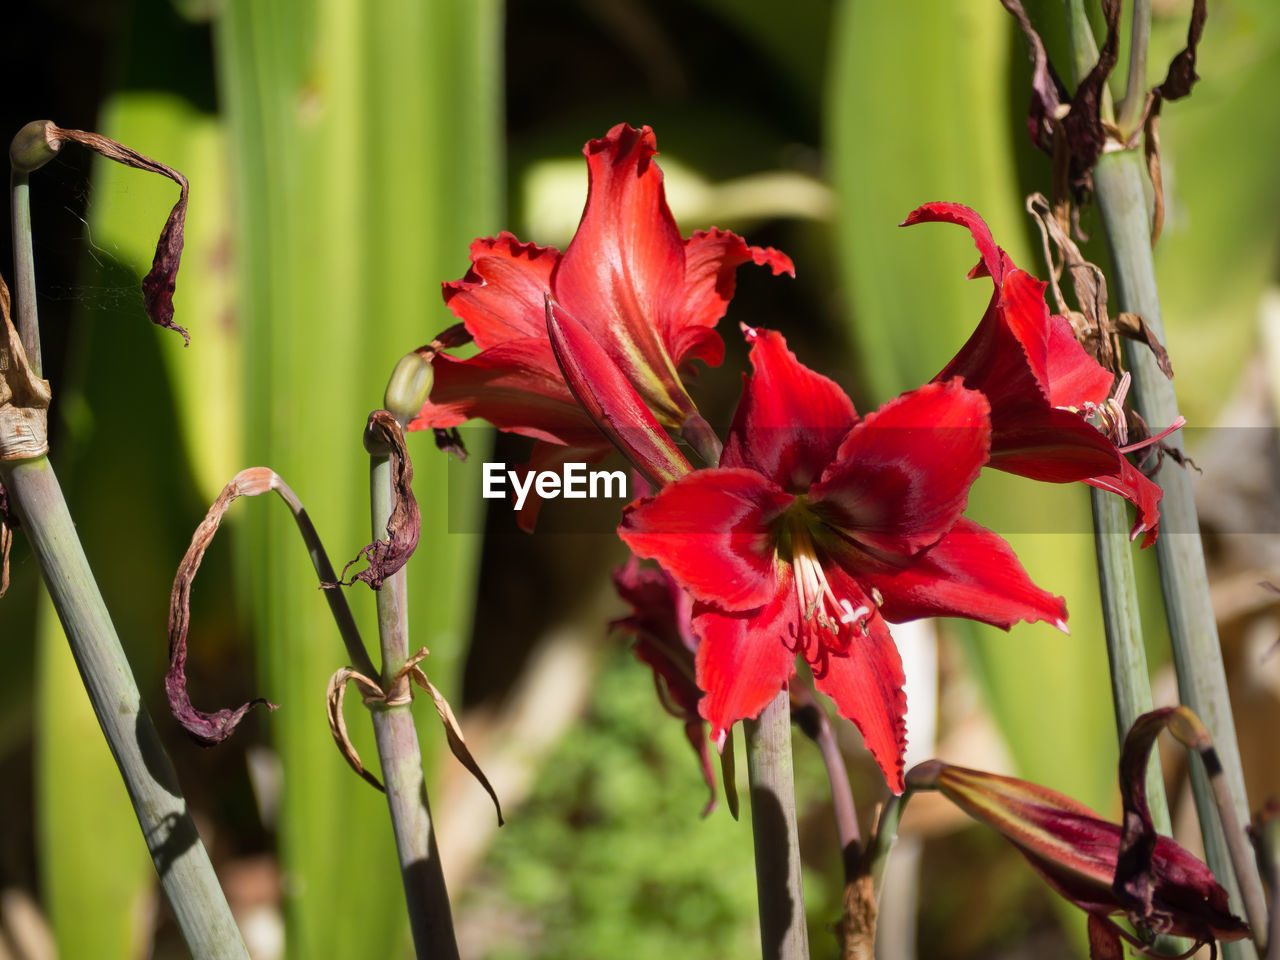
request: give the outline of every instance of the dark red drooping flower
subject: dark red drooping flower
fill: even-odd
[[[638,659],[652,669],[660,702],[670,714],[684,721],[685,733],[699,759],[701,772],[711,794],[702,814],[708,815],[716,806],[716,787],[705,724],[697,709],[702,693],[695,680],[695,652],[698,644],[691,625],[692,599],[663,569],[643,566],[633,555],[626,564],[613,572],[613,580],[620,597],[632,608],[631,614],[610,624],[634,637],[633,651]]]
[[[718,468],[694,470],[625,510],[619,534],[637,556],[654,558],[694,597],[693,628],[698,637],[697,682],[705,694],[698,707],[718,739],[734,721],[758,715],[795,673],[795,656],[802,653],[819,687],[858,728],[893,790],[901,792],[905,732],[902,664],[885,621],[940,615],[964,616],[1006,628],[1018,620],[1046,620],[1065,628],[1065,603],[1032,585],[1009,546],[997,535],[961,518],[971,484],[987,461],[990,436],[987,400],[955,379],[911,391],[862,418],[837,384],[799,364],[777,332],[746,330],[752,367]]]
[[[1081,481],[1121,495],[1137,508],[1133,536],[1144,533],[1144,547],[1156,539],[1161,489],[1129,462],[1115,444],[1086,421],[1085,416],[1102,407],[1111,395],[1114,377],[1083,350],[1065,317],[1051,314],[1044,297],[1045,284],[1016,266],[1005,251],[996,245],[985,222],[972,209],[956,203],[929,203],[912,212],[902,225],[940,221],[962,225],[970,231],[982,259],[969,273],[970,278],[990,276],[995,292],[974,334],[934,380],[939,382],[960,376],[968,388],[983,392],[991,403],[991,467],[1049,483]]]
[[[435,382],[430,399],[409,428],[451,428],[474,416],[537,441],[531,466],[546,470],[566,461],[598,462],[611,449],[565,384],[547,336],[547,300],[582,327],[623,374],[663,426],[679,430],[697,412],[680,379],[696,359],[715,366],[723,359],[723,343],[715,329],[734,293],[736,267],[748,262],[769,266],[775,274],[795,272],[789,257],[773,249],[750,246],[733,233],[712,228],[683,240],[667,205],[653,131],[620,124],[584,148],[589,170],[588,199],[578,230],[563,255],[553,248],[520,243],[510,232],[476,241],[471,246],[471,266],[464,279],[444,285],[444,299],[481,351],[465,360],[442,353],[434,355]],[[531,529],[537,513],[535,504],[522,513],[521,524]]]
[[[1058,893],[1089,914],[1091,956],[1122,958],[1122,939],[1144,954],[1154,933],[1188,937],[1195,941],[1187,956],[1206,942],[1239,940],[1250,935],[1249,926],[1230,912],[1227,892],[1218,884],[1210,868],[1173,840],[1156,833],[1147,806],[1145,787],[1148,759],[1157,734],[1165,725],[1198,720],[1184,708],[1166,708],[1139,717],[1126,739],[1120,765],[1120,785],[1126,812],[1125,826],[1105,820],[1072,798],[1037,784],[930,760],[913,768],[906,778],[911,789],[937,789],[968,814],[1004,834]],[[1124,916],[1147,940],[1140,940],[1114,922],[1113,916]]]

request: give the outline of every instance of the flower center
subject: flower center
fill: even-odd
[[[784,517],[779,546],[780,559],[790,564],[797,604],[801,617],[796,645],[807,661],[817,669],[830,653],[844,654],[856,639],[866,636],[867,622],[882,601],[874,587],[866,593],[856,587],[853,592],[859,603],[838,595],[831,585],[813,537],[813,525],[821,522],[807,509],[803,497],[799,497]]]
[[[799,607],[805,620],[816,621],[821,627],[838,634],[841,625],[858,622],[872,612],[872,608],[864,604],[854,608],[849,600],[837,597],[828,580],[807,528],[802,522],[793,526],[791,539],[793,578]]]

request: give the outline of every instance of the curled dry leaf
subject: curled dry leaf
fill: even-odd
[[[7,286],[0,280],[0,388],[0,460],[19,460],[35,458],[47,453],[47,411],[52,398],[49,382],[38,377],[31,368],[21,339],[10,318],[10,298]]]
[[[326,698],[327,712],[332,736],[341,753],[355,772],[378,790],[385,792],[383,785],[372,773],[365,769],[348,733],[343,712],[343,704],[346,685],[355,681],[366,701],[382,699],[382,693],[376,682],[348,667],[343,667],[332,676],[329,682]]]
[[[9,516],[7,501],[7,494],[3,484],[0,484],[0,597],[4,596],[8,589],[10,581],[10,552],[13,538],[12,529],[15,521]]]
[[[412,702],[411,680],[429,693],[445,731],[447,741],[452,753],[484,788],[494,803],[499,825],[504,824],[500,803],[495,791],[467,746],[459,724],[447,700],[428,679],[418,664],[429,655],[427,648],[423,647],[410,657],[392,679],[389,689],[384,692],[377,682],[347,666],[336,672],[330,680],[327,695],[327,708],[331,733],[339,750],[355,772],[381,792],[385,789],[374,775],[365,769],[349,736],[342,710],[346,685],[354,682],[360,690],[366,705],[397,706]]]
[[[61,128],[51,122],[44,122],[44,137],[47,145],[56,153],[65,142],[76,143],[104,157],[129,167],[155,173],[170,179],[180,187],[180,195],[170,212],[157,244],[152,266],[142,283],[145,309],[152,322],[164,328],[174,330],[183,336],[185,345],[190,343],[187,330],[173,322],[174,309],[172,300],[184,242],[184,228],[189,188],[187,178],[178,171],[105,136],[87,131]]]
[[[378,410],[370,414],[365,434],[366,449],[389,449],[396,503],[386,525],[387,539],[374,541],[362,549],[356,557],[344,567],[341,585],[348,586],[359,580],[367,583],[373,589],[379,589],[384,581],[401,569],[416,550],[420,529],[420,511],[412,490],[413,472],[401,425],[392,414],[385,410]],[[363,558],[368,562],[367,568],[346,580],[346,570]]]
[[[170,665],[164,681],[171,712],[193,738],[203,745],[210,746],[227,739],[247,712],[256,704],[265,704],[273,711],[277,707],[262,698],[256,698],[234,709],[226,708],[210,713],[198,710],[192,705],[187,689],[186,668],[190,614],[189,608],[191,587],[203,557],[231,503],[240,496],[256,496],[282,486],[283,482],[271,469],[259,467],[242,471],[227,484],[194,534],[191,543],[178,568],[171,594],[168,631]]]
[[[1041,233],[1045,259],[1052,267],[1050,285],[1058,312],[1067,316],[1083,346],[1105,368],[1115,374],[1121,372],[1117,337],[1123,336],[1147,345],[1162,372],[1172,380],[1173,372],[1168,353],[1145,321],[1135,313],[1121,313],[1112,319],[1108,311],[1108,295],[1105,277],[1100,268],[1085,259],[1079,248],[1053,212],[1047,199],[1041,193],[1033,193],[1027,199],[1026,208],[1033,217]],[[1065,273],[1071,277],[1074,296],[1080,312],[1068,311],[1058,280]]]

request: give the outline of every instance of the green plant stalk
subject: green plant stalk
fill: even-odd
[[[1094,488],[1091,493],[1099,581],[1118,740],[1122,744],[1136,719],[1154,708],[1144,644],[1140,609],[1128,530],[1129,523],[1127,509],[1117,495]],[[1153,750],[1147,770],[1147,795],[1152,818],[1157,832],[1171,836],[1172,827],[1158,753]]]
[[[784,687],[756,719],[744,721],[763,960],[806,960],[809,956],[796,816],[791,739],[790,699]]]
[[[1161,516],[1162,534],[1156,544],[1181,702],[1192,709],[1208,727],[1221,760],[1231,806],[1239,823],[1248,822],[1248,803],[1197,518],[1187,471],[1168,457],[1153,477],[1162,487]],[[1136,151],[1117,151],[1104,154],[1093,171],[1098,207],[1114,263],[1114,274],[1119,310],[1140,314],[1162,343],[1165,339],[1152,259],[1148,215],[1142,185],[1143,165]],[[1148,349],[1125,342],[1125,360],[1133,378],[1132,393],[1137,412],[1154,428],[1171,423],[1178,415],[1173,385],[1160,371]],[[1209,780],[1199,765],[1191,765],[1191,780],[1209,865],[1231,895],[1232,909],[1239,912],[1242,902]],[[1249,956],[1256,951],[1246,940],[1223,946],[1228,956]],[[1181,432],[1166,438],[1165,445],[1183,451]]]
[[[402,704],[373,706],[371,712],[416,953],[419,960],[459,960],[449,901],[435,836],[422,765],[418,736],[413,720],[409,699]],[[382,688],[389,693],[394,688],[411,689],[411,680],[398,676],[409,657],[406,584],[406,570],[402,567],[377,590],[378,623],[382,660]],[[387,522],[395,505],[389,456],[379,453],[371,454],[370,481],[372,530],[374,538],[386,537]]]
[[[1129,59],[1125,91],[1116,111],[1117,123],[1121,130],[1127,133],[1136,125],[1144,106],[1147,94],[1146,84],[1147,54],[1151,20],[1151,0],[1134,0],[1133,5],[1130,38]]]
[[[247,960],[248,955],[204,847],[189,812],[174,771],[141,698],[131,670],[79,540],[58,481],[47,457],[0,464],[0,475],[39,562],[48,590],[65,632],[88,696],[123,778],[162,885],[191,954],[197,960]]]
[[[14,306],[17,317],[17,328],[30,368],[37,377],[43,376],[41,350],[36,306],[34,260],[31,223],[29,175],[26,171],[11,170],[11,221],[14,263]]]

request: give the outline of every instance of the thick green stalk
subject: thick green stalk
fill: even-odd
[[[796,816],[791,740],[790,697],[784,688],[755,720],[744,720],[763,960],[806,960],[809,956]]]
[[[1117,123],[1121,130],[1127,132],[1135,125],[1142,111],[1147,95],[1146,78],[1148,42],[1151,22],[1151,0],[1134,0],[1133,4],[1127,77],[1125,91],[1117,110]]]
[[[1154,477],[1162,488],[1161,535],[1156,545],[1181,702],[1192,709],[1208,727],[1218,751],[1231,800],[1239,822],[1248,822],[1248,806],[1242,769],[1191,486],[1187,470],[1168,457]],[[1142,186],[1143,164],[1136,151],[1117,151],[1102,155],[1093,173],[1098,207],[1113,260],[1118,309],[1140,314],[1161,342],[1165,340],[1151,250],[1149,220]],[[1162,374],[1148,349],[1125,343],[1125,357],[1133,378],[1132,395],[1138,412],[1148,424],[1158,428],[1171,423],[1178,415],[1174,385]],[[1209,864],[1231,895],[1232,908],[1239,913],[1241,901],[1210,784],[1198,765],[1191,765],[1192,786]],[[1223,946],[1229,957],[1255,955],[1252,944],[1243,941]],[[1165,439],[1166,446],[1183,451],[1180,431]]]
[[[29,174],[17,169],[11,171],[11,219],[13,246],[15,288],[13,292],[18,331],[31,369],[37,377],[42,376],[42,360],[36,308],[34,261],[31,225]]]
[[[382,688],[395,703],[372,706],[372,717],[416,953],[419,960],[456,960],[459,956],[453,929],[451,911],[433,827],[423,771],[420,748],[408,694],[412,681],[401,672],[409,656],[407,616],[406,573],[403,567],[384,582],[377,592],[378,623],[382,658]],[[394,504],[390,460],[385,454],[375,453],[371,456],[370,482],[373,537],[384,538]]]
[[[133,675],[81,545],[56,476],[46,456],[34,459],[0,464],[0,475],[36,555],[90,700],[121,773],[164,890],[192,956],[198,960],[247,959],[247,952],[183,797],[173,769],[139,693]]]
[[[1123,502],[1112,493],[1091,488],[1096,554],[1118,740],[1122,744],[1136,719],[1154,708],[1143,637],[1142,624],[1129,536],[1127,510]],[[1168,835],[1172,833],[1171,823],[1158,754],[1153,750],[1147,770],[1147,795],[1153,821],[1158,832]]]

